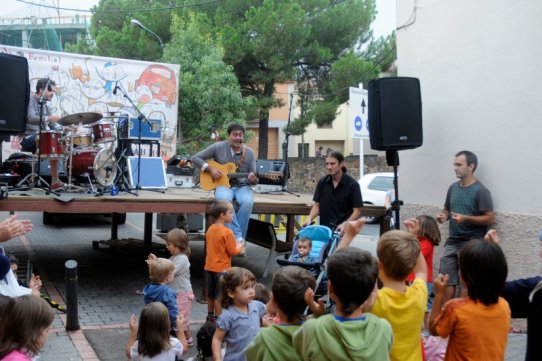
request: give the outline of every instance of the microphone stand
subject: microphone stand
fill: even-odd
[[[128,95],[124,88],[120,85],[115,85],[114,94],[117,89],[123,93],[124,99],[125,97],[136,111],[137,111],[138,115],[137,119],[139,120],[138,129],[138,155],[137,178],[137,183],[135,188],[136,192],[135,195],[138,195],[137,191],[142,189],[140,185],[141,179],[141,145],[142,141],[141,137],[142,129],[142,122],[145,121],[149,126],[149,128],[152,128],[152,124],[150,122],[133,101]],[[158,154],[160,153],[159,144],[158,146]],[[165,191],[159,191],[163,193]],[[129,119],[126,120],[129,122]]]
[[[50,189],[50,185],[41,177],[41,146],[39,146],[40,139],[43,143],[42,133],[44,126],[44,117],[43,115],[44,111],[44,107],[47,100],[46,99],[45,92],[51,87],[50,83],[50,79],[48,79],[47,83],[39,100],[39,128],[38,133],[35,144],[36,144],[38,158],[37,161],[37,187],[45,190],[47,194],[51,193],[57,196],[61,195],[55,191]],[[41,182],[45,183],[49,188],[41,187]]]
[[[288,157],[289,137],[290,135],[289,128],[291,121],[291,111],[293,99],[293,92],[290,95],[290,101],[288,113],[288,118],[285,135],[285,139],[282,145],[283,155],[283,159],[285,163],[285,172],[284,176],[289,178],[289,168]],[[292,192],[288,190],[285,186],[287,179],[285,179],[282,191],[287,192],[287,193],[295,196],[300,197],[300,195]]]

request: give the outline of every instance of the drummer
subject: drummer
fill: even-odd
[[[46,78],[42,78],[37,81],[36,88],[36,92],[30,95],[28,110],[27,122],[25,134],[25,138],[20,142],[21,150],[36,153],[36,135],[39,131],[40,117],[40,106],[39,102],[42,95],[46,101],[43,107],[43,130],[62,130],[62,126],[57,123],[61,117],[51,114],[51,109],[47,102],[51,101],[55,93],[55,81]],[[58,159],[50,159],[50,170],[52,179],[51,186],[52,190],[63,188],[64,184],[59,180],[58,163]]]

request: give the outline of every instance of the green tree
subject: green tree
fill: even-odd
[[[205,31],[208,27],[208,22],[204,14],[189,13],[184,16],[185,20],[174,14],[171,26],[172,37],[170,42],[166,47],[163,59],[168,62],[181,64],[180,83],[179,121],[182,125],[181,143],[183,152],[193,153],[209,143],[209,129],[215,129],[223,132],[228,124],[234,121],[243,123],[245,118],[244,107],[251,98],[242,98],[239,84],[231,66],[224,63],[223,58],[223,49],[220,38]]]
[[[66,51],[103,56],[152,61],[159,61],[162,56],[162,50],[158,41],[150,33],[131,24],[131,19],[136,19],[159,36],[164,43],[168,42],[171,36],[170,30],[171,18],[174,12],[170,10],[150,11],[154,9],[164,9],[164,3],[153,0],[100,0],[99,4],[93,7],[93,14],[90,27],[90,34],[95,43],[91,45],[85,40],[80,40],[77,44],[66,46]]]
[[[369,27],[375,16],[375,0],[262,0],[229,0],[210,12],[214,22],[215,30],[223,36],[227,62],[233,65],[245,95],[251,94],[257,100],[260,142],[258,152],[260,158],[267,158],[269,109],[279,104],[274,95],[274,87],[277,83],[293,79],[301,83],[309,84],[321,93],[329,88],[331,65],[344,54],[357,45],[361,45],[372,39]],[[328,104],[313,108],[310,104],[317,105],[317,98],[309,97],[304,100],[308,106],[307,112],[302,116],[329,122],[334,118],[335,110],[330,111],[330,104],[337,104],[336,99],[329,100]],[[315,91],[306,89],[310,94]],[[320,101],[328,100],[320,97]]]

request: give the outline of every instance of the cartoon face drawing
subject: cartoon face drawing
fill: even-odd
[[[89,81],[80,85],[81,86],[81,90],[83,94],[86,98],[93,99],[97,99],[101,97],[105,94],[105,90],[103,84],[97,80],[93,79]]]
[[[150,102],[153,98],[153,95],[149,87],[145,85],[141,85],[139,86],[138,86],[135,92],[137,101],[142,103],[146,103]]]
[[[97,71],[101,78],[105,80],[110,82],[119,81],[127,76],[127,75],[124,70],[123,67],[116,63],[112,62],[109,62],[105,63],[103,68],[101,72],[97,69]]]

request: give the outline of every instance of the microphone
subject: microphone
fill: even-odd
[[[51,78],[47,77],[47,81],[43,89],[42,95],[41,96],[39,100],[39,104],[45,104],[46,100],[45,90],[46,91],[52,92],[51,82],[50,84],[50,79]]]
[[[114,95],[118,94],[117,93],[118,86],[118,82],[115,82],[115,86],[113,92]]]
[[[52,91],[51,82],[49,77],[47,77],[47,82],[45,88],[50,92]]]

